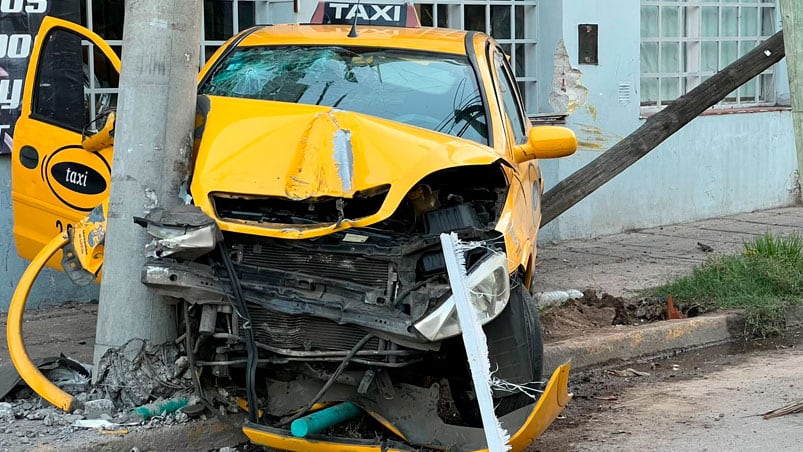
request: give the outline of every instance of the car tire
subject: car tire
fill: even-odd
[[[491,367],[494,376],[502,380],[536,389],[542,389],[543,344],[540,321],[537,308],[527,288],[517,283],[511,290],[510,300],[504,311],[495,319],[484,327],[487,340]],[[464,423],[472,425],[481,425],[481,419],[470,376],[470,370],[465,360],[466,376],[450,379],[450,385],[456,407]],[[496,390],[494,394],[495,413],[499,417],[535,402],[532,398],[520,391],[505,395]],[[465,353],[464,349],[460,346],[460,352]]]

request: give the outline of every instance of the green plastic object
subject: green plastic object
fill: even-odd
[[[184,398],[178,398],[174,399],[170,399],[156,402],[138,407],[132,411],[141,416],[143,420],[147,420],[153,417],[175,412],[184,407],[188,404],[188,399]]]
[[[291,434],[295,437],[303,438],[310,434],[314,434],[357,416],[361,411],[357,406],[350,402],[345,402],[323,409],[295,420],[291,424]]]

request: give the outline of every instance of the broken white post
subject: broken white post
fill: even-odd
[[[473,247],[461,243],[455,233],[447,234],[443,232],[440,236],[448,275],[454,299],[467,357],[470,367],[475,392],[478,402],[489,452],[502,452],[510,449],[508,443],[509,437],[507,433],[501,426],[495,415],[491,389],[491,376],[486,337],[474,308],[469,299],[471,295],[466,284],[467,278],[464,251]]]

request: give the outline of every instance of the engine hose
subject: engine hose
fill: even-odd
[[[286,419],[282,419],[281,425],[288,425],[308,412],[323,396],[326,392],[343,372],[350,361],[356,354],[370,339],[374,337],[372,334],[367,334],[356,344],[344,358],[340,364],[318,392],[308,403],[305,407]]]
[[[243,319],[243,329],[245,337],[245,342],[247,354],[246,373],[246,397],[248,404],[248,418],[250,422],[257,423],[258,413],[256,386],[256,373],[258,362],[258,354],[250,317],[246,303],[242,293],[240,282],[230,256],[227,251],[224,243],[221,241],[218,246],[222,261],[230,280],[233,293],[232,303],[236,313],[239,317]]]
[[[69,242],[68,233],[61,233],[46,244],[44,248],[37,254],[20,279],[10,302],[7,320],[7,339],[10,357],[15,368],[20,376],[33,391],[46,400],[63,411],[71,412],[80,407],[81,403],[47,379],[29,357],[22,338],[22,318],[29,294],[34,282],[42,269],[53,256]]]

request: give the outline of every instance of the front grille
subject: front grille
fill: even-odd
[[[269,268],[292,272],[300,272],[321,277],[349,281],[384,290],[387,286],[389,275],[389,263],[385,261],[347,254],[325,253],[281,247],[274,247],[257,244],[242,244],[242,264],[259,268]]]
[[[297,225],[320,224],[334,224],[345,219],[354,220],[376,214],[382,206],[390,188],[389,184],[357,192],[350,198],[329,197],[311,198],[301,201],[278,197],[234,194],[230,193],[214,193],[210,196],[217,216],[224,220],[237,220],[268,224],[293,224]]]
[[[303,351],[349,351],[368,333],[361,328],[353,325],[341,325],[325,319],[302,315],[291,315],[273,312],[254,305],[248,305],[256,341],[275,347]],[[368,341],[362,350],[377,350],[379,346],[379,339],[375,337]]]

